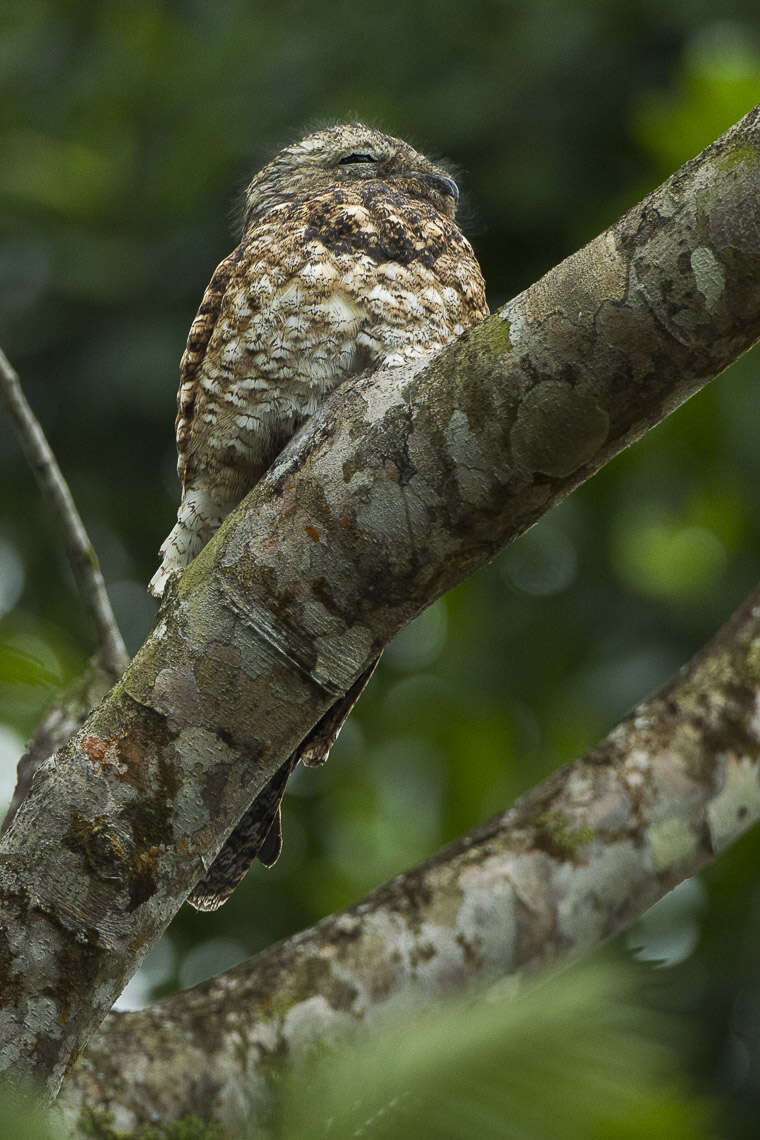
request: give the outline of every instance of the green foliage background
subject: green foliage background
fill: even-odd
[[[6,0],[0,21],[0,341],[21,373],[93,536],[130,649],[141,644],[155,609],[143,590],[177,504],[172,429],[178,360],[191,318],[212,268],[235,243],[230,215],[247,176],[278,146],[326,120],[360,116],[460,165],[465,198],[464,222],[483,264],[493,308],[587,240],[760,99],[760,21],[754,0],[724,0],[719,15],[707,0],[600,2],[594,0],[346,3],[265,2]],[[593,743],[637,700],[664,681],[716,629],[755,582],[760,561],[760,450],[757,445],[757,356],[749,356],[560,507],[484,571],[427,612],[395,642],[324,771],[298,773],[285,809],[285,853],[273,872],[253,871],[225,909],[210,917],[183,910],[142,976],[142,989],[161,993],[193,983],[339,907],[477,823]],[[642,1003],[689,1027],[678,1043],[679,1079],[718,1100],[725,1135],[752,1135],[760,1101],[760,890],[756,884],[760,837],[751,834],[701,879],[677,892],[610,953],[621,964],[637,950],[668,965],[643,971]],[[91,648],[91,633],[73,589],[53,518],[38,494],[5,418],[0,417],[0,765],[10,787],[18,750],[57,685],[76,674]]]

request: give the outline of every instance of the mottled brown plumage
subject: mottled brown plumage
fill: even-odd
[[[216,269],[191,328],[181,365],[176,430],[182,497],[176,525],[162,547],[163,561],[150,585],[159,597],[170,574],[188,565],[230,511],[264,473],[282,447],[334,387],[370,368],[403,364],[435,351],[488,313],[482,276],[472,249],[454,222],[458,192],[450,176],[407,144],[356,122],[322,130],[283,150],[254,177],[246,193],[242,242]],[[280,851],[279,805],[287,776],[298,759],[321,763],[371,670],[328,714],[254,802],[189,900],[197,907],[211,909],[224,901],[256,855],[270,864]]]

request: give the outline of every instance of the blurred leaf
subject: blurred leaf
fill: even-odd
[[[282,1092],[285,1140],[359,1136],[380,1140],[480,1138],[486,1140],[629,1140],[699,1140],[712,1136],[713,1108],[706,1099],[695,1097],[681,1073],[673,1022],[648,1012],[636,998],[636,973],[606,963],[598,957],[594,965],[574,969],[529,987],[512,1001],[514,986],[495,987],[485,999],[445,1006],[435,1015],[406,1019],[394,1028],[375,1029],[373,1043],[325,1051],[303,1075],[290,1077]]]
[[[7,1086],[0,1086],[0,1136],[9,1140],[62,1140],[63,1130],[58,1121],[53,1119],[42,1107],[46,1102],[46,1095],[41,1091],[37,1094],[12,1089]]]
[[[41,686],[47,688],[55,687],[61,683],[61,678],[45,667],[41,661],[20,649],[13,646],[0,644],[0,684],[12,685]]]

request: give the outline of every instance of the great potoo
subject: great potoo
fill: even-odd
[[[224,518],[260,478],[289,439],[335,386],[373,368],[403,364],[433,353],[488,314],[482,274],[472,249],[455,222],[459,192],[450,174],[402,141],[358,123],[347,123],[316,132],[279,152],[250,182],[245,197],[241,244],[215,269],[191,328],[181,361],[176,436],[182,496],[175,525],[161,548],[162,562],[149,587],[159,597],[169,576],[185,567],[204,546]],[[369,670],[320,722],[256,798],[189,899],[199,909],[214,909],[227,898],[257,855],[268,866],[278,857],[281,843],[280,803],[287,779],[296,762],[321,763],[373,669]]]

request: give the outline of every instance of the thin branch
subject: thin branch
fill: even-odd
[[[42,429],[25,396],[17,373],[0,348],[0,389],[4,394],[23,449],[43,492],[51,501],[62,528],[72,570],[82,596],[94,619],[98,648],[98,663],[115,679],[121,676],[129,663],[129,657],[111,606],[97,557],[64,477]]]
[[[314,1052],[347,1040],[368,1040],[384,1020],[408,1009],[422,1010],[512,975],[570,961],[631,924],[674,885],[699,871],[760,818],[760,724],[756,711],[760,694],[760,590],[756,590],[703,651],[667,686],[633,710],[597,747],[529,792],[508,811],[466,835],[426,863],[394,879],[354,905],[199,986],[134,1013],[112,1013],[75,1068],[62,1094],[62,1104],[74,1120],[83,1106],[116,1114],[122,1127],[134,1128],[160,1118],[165,1123],[196,1111],[235,1132],[244,1122],[264,1137],[284,1077]]]

